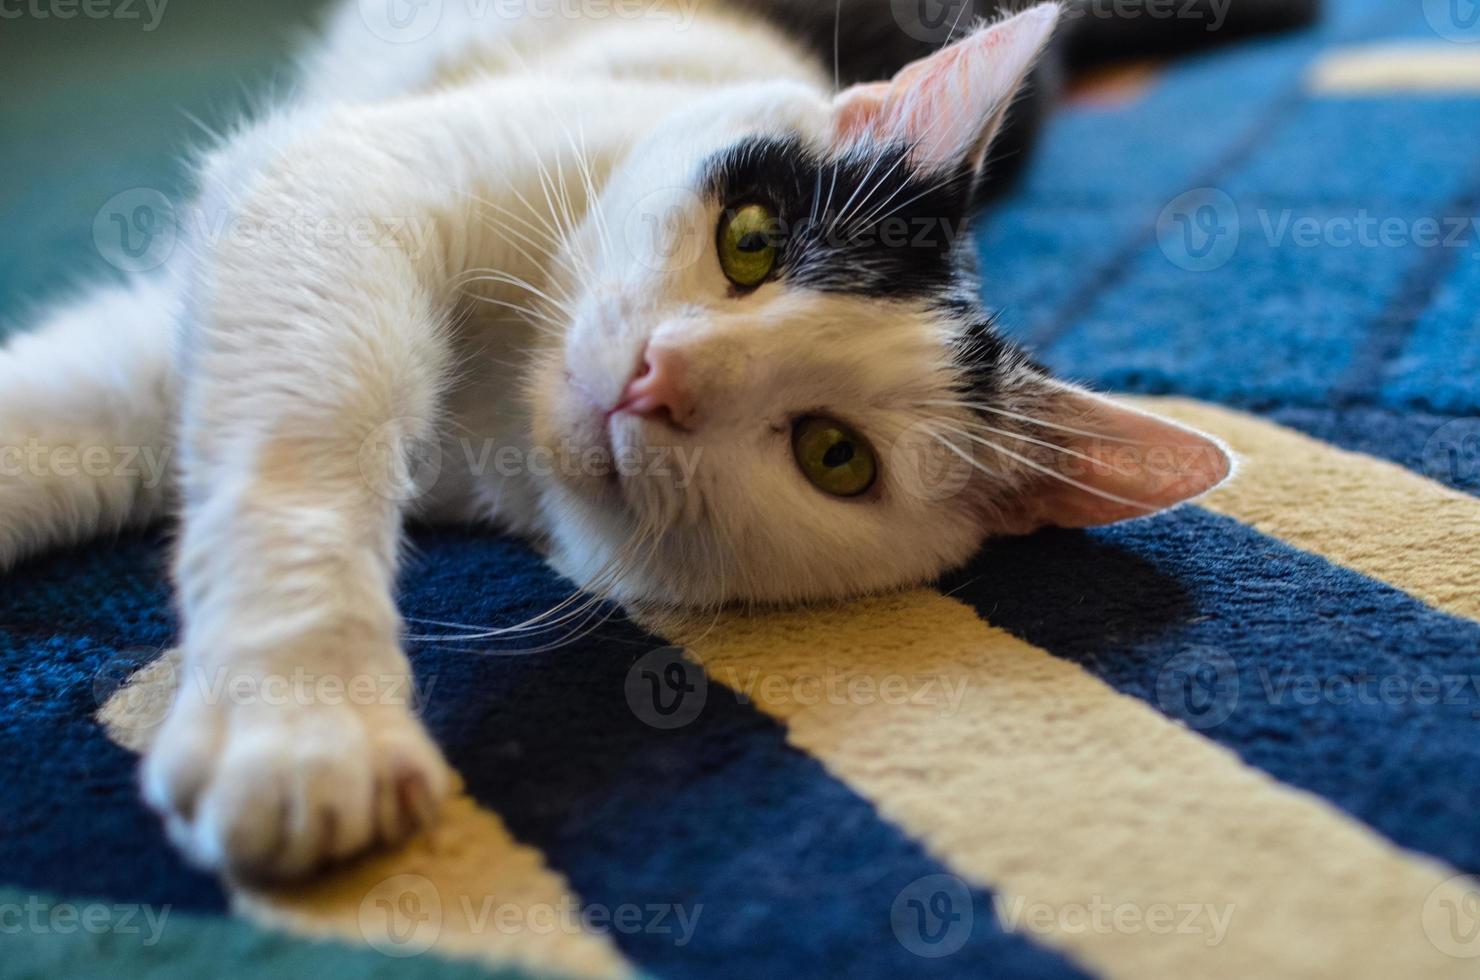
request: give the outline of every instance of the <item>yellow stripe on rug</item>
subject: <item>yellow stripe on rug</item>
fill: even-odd
[[[1367,95],[1384,97],[1402,93],[1448,93],[1467,94],[1480,92],[1480,51],[1445,41],[1386,43],[1339,49],[1326,53],[1313,64],[1308,77],[1307,86],[1317,94],[1339,96]]]
[[[1241,457],[1241,466],[1234,480],[1197,502],[1199,506],[1235,519],[1292,546],[1398,588],[1444,612],[1480,621],[1480,498],[1456,491],[1390,462],[1340,449],[1279,425],[1233,410],[1181,398],[1134,398],[1130,402],[1222,437]]]
[[[501,818],[462,794],[448,801],[438,825],[397,850],[372,856],[304,883],[272,890],[237,884],[230,887],[233,910],[259,925],[307,936],[370,946],[394,958],[426,955],[479,961],[494,967],[521,966],[572,977],[624,978],[636,973],[610,940],[583,927],[580,902],[563,877],[547,868],[542,852],[515,841]],[[134,674],[102,707],[97,716],[114,742],[137,753],[146,750],[172,699],[175,677],[172,653]]]
[[[971,608],[933,592],[917,591],[844,606],[742,617],[692,625],[676,620],[650,625],[689,649],[711,678],[785,724],[792,744],[810,754],[963,877],[995,890],[1003,925],[1033,936],[1107,977],[1472,977],[1475,964],[1450,957],[1432,943],[1424,925],[1438,903],[1476,900],[1438,863],[1404,852],[1316,797],[1283,786],[1214,744],[1066,662],[984,623]]]
[[[581,902],[561,876],[547,868],[541,851],[515,841],[501,818],[463,794],[448,801],[436,827],[393,852],[376,854],[303,883],[274,890],[238,887],[232,897],[233,910],[263,926],[280,928],[299,935],[332,938],[370,946],[393,957],[428,955],[481,961],[495,967],[523,966],[545,973],[575,977],[619,978],[636,975],[610,940],[583,927]]]

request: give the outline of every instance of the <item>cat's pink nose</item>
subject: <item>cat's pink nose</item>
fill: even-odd
[[[644,353],[641,365],[626,387],[612,413],[623,412],[646,418],[662,420],[681,428],[687,427],[695,408],[694,400],[687,384],[686,370],[682,356],[672,349],[660,347],[649,347]]]

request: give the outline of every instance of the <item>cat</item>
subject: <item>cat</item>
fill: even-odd
[[[977,277],[966,223],[1012,105],[1064,13],[1054,2],[968,24],[894,70],[860,78],[753,3],[647,0],[628,17],[610,0],[565,0],[558,14],[501,19],[488,7],[446,3],[430,28],[355,2],[334,13],[293,94],[200,157],[197,200],[181,215],[182,245],[161,271],[84,295],[0,348],[0,447],[30,447],[33,465],[0,469],[0,571],[47,547],[179,515],[173,572],[181,621],[181,688],[141,768],[144,795],[184,854],[200,866],[248,877],[297,877],[428,826],[455,777],[405,697],[265,698],[269,684],[329,678],[405,688],[410,672],[393,592],[404,520],[493,525],[528,539],[583,590],[624,604],[693,608],[838,599],[922,584],[967,561],[990,536],[1108,523],[1164,510],[1219,485],[1233,465],[1220,442],[1056,379],[996,331]],[[167,462],[158,480],[121,467],[65,472],[56,459],[121,447]],[[864,13],[852,2],[836,31],[851,32]]]

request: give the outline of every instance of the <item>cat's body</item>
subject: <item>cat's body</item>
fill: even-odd
[[[169,468],[78,472],[43,465],[0,476],[0,570],[45,546],[181,513],[176,573],[183,625],[181,691],[145,765],[145,794],[196,861],[246,873],[293,874],[402,836],[431,819],[452,779],[404,698],[275,699],[231,694],[286,677],[333,677],[401,691],[408,672],[393,589],[403,519],[491,523],[535,541],[582,587],[623,600],[694,606],[841,597],[923,582],[966,560],[988,535],[1119,519],[1177,503],[1224,478],[1227,458],[1207,439],[1053,382],[996,335],[979,300],[963,224],[1003,113],[1052,31],[1058,8],[1046,4],[970,37],[888,82],[833,92],[833,72],[812,44],[720,2],[672,1],[621,16],[473,17],[474,5],[446,4],[435,28],[366,19],[367,3],[345,5],[306,68],[299,94],[205,156],[177,259],[150,279],[90,296],[0,350],[0,445],[134,448]],[[1159,447],[1176,459],[1104,463],[1107,447]],[[954,476],[926,472],[925,458],[960,463]],[[882,223],[902,219],[904,240],[881,241]],[[728,233],[761,213],[766,232]]]

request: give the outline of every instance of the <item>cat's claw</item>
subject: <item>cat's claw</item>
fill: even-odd
[[[195,864],[246,879],[276,879],[305,875],[379,845],[397,843],[433,823],[453,783],[452,773],[419,721],[404,706],[335,704],[209,705],[183,697],[177,701],[143,765],[144,797],[164,817],[170,837]]]

